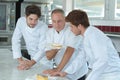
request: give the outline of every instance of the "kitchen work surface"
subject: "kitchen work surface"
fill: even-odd
[[[48,67],[43,64],[39,63],[35,65],[31,68],[28,70],[18,70],[17,67],[18,64],[17,61],[12,58],[12,54],[11,50],[7,49],[0,49],[0,80],[24,80],[28,79],[32,80],[30,78],[37,74],[41,74],[43,70],[47,69]],[[56,80],[69,80],[66,78],[57,77],[59,78],[55,79]]]

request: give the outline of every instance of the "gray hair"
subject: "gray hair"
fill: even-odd
[[[54,9],[51,14],[52,15],[54,13],[60,13],[64,15],[65,15],[64,10],[57,8],[58,9]]]

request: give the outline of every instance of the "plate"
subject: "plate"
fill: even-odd
[[[51,43],[51,47],[54,49],[61,49],[62,47],[62,45],[57,43],[53,43],[52,45]]]
[[[63,46],[61,44],[57,43],[49,43],[49,45],[48,43],[46,47],[52,49],[61,49]]]

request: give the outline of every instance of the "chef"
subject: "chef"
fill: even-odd
[[[41,59],[44,54],[42,53],[44,53],[44,49],[45,35],[48,28],[48,26],[44,23],[41,21],[39,21],[39,16],[40,18],[41,14],[39,7],[35,5],[29,5],[28,7],[27,5],[25,12],[26,16],[24,17],[19,18],[17,22],[15,30],[12,37],[12,43],[13,57],[15,60],[16,58],[19,64],[18,67],[18,69],[23,70],[29,69],[30,68],[37,62]],[[27,51],[25,51],[25,52],[21,54],[21,40],[22,36],[25,41]],[[22,57],[23,54],[26,59],[27,57],[27,60],[23,58]]]
[[[76,35],[80,35],[80,34],[84,37],[83,44],[86,55],[86,60],[88,61],[88,65],[91,71],[88,75],[86,79],[87,80],[120,80],[120,59],[116,50],[112,43],[112,41],[101,31],[93,26],[90,26],[87,14],[85,14],[87,13],[81,10],[75,10],[71,11],[67,16],[66,19],[67,22],[70,22],[71,26],[71,31]],[[76,64],[80,62],[79,61],[77,62],[76,63]]]
[[[77,46],[80,46],[82,42],[82,36],[76,36],[72,33],[68,24],[64,22],[66,21],[65,20],[64,11],[61,9],[56,9],[54,10],[53,10],[51,15],[53,28],[49,29],[47,33],[46,39],[47,41],[47,43],[50,47],[50,45],[55,46],[54,44],[56,44],[56,46],[60,46],[60,45],[63,47],[59,48],[52,47],[50,48],[46,48],[46,56],[48,60],[52,60],[53,58],[53,63],[56,64],[56,68],[53,67],[54,69],[45,70],[44,73],[49,74],[53,76],[57,76],[55,75],[53,75],[57,72],[66,71],[64,72],[69,73],[65,76],[67,77],[71,80],[75,80],[79,79],[80,80],[84,80],[85,76],[83,76],[87,73],[88,69],[87,71],[87,66],[84,55],[84,52],[83,52],[81,48],[84,48],[82,47],[77,48],[79,47]],[[78,49],[80,49],[81,49],[80,53],[82,55],[78,57],[80,58],[79,59],[81,63],[79,66],[75,66],[79,68],[77,68],[73,70],[68,68],[68,67],[74,60],[78,55]],[[79,40],[81,41],[78,41]]]

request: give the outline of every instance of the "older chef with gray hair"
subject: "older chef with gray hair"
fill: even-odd
[[[53,58],[53,62],[54,64],[52,65],[56,64],[56,68],[55,66],[54,69],[45,70],[44,73],[49,74],[53,76],[56,76],[57,71],[58,72],[65,71],[67,73],[66,77],[67,77],[71,80],[83,80],[85,79],[85,75],[87,72],[88,71],[87,66],[85,59],[85,56],[82,48],[84,48],[81,45],[82,41],[82,37],[80,36],[76,36],[71,32],[70,27],[66,22],[65,24],[65,20],[64,11],[61,9],[57,9],[53,10],[51,15],[53,28],[49,29],[47,33],[46,40],[48,45],[51,45],[51,48],[46,48],[46,55],[47,59],[52,60]],[[79,61],[82,63],[78,65],[80,66],[76,66],[76,63],[75,65],[74,63],[75,68],[74,69],[68,68],[70,66],[77,56],[79,57]],[[78,50],[81,50],[79,54],[78,51]],[[60,47],[61,45],[61,49]]]

